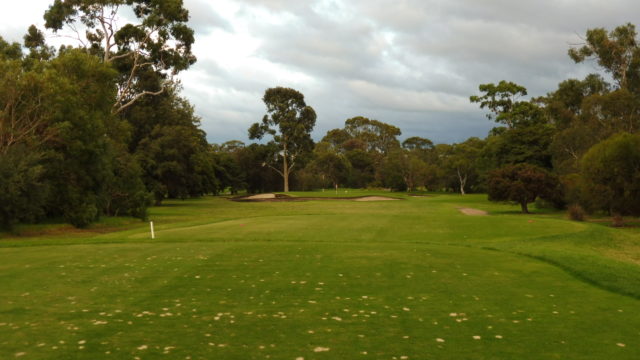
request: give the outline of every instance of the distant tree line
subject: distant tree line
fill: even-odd
[[[640,53],[635,26],[627,23],[609,32],[601,28],[588,30],[583,45],[569,50],[569,55],[576,63],[591,60],[598,64],[609,80],[598,74],[592,74],[583,79],[569,79],[560,83],[557,89],[545,95],[526,100],[527,88],[509,81],[479,85],[480,95],[471,96],[470,101],[489,111],[487,117],[497,123],[485,139],[473,137],[457,144],[435,144],[427,138],[413,137],[400,141],[401,130],[393,125],[360,116],[346,120],[343,128],[331,130],[318,142],[311,147],[309,138],[303,140],[305,152],[296,153],[296,171],[287,172],[286,180],[294,189],[307,190],[333,187],[384,188],[399,191],[429,190],[433,191],[488,192],[490,200],[520,203],[523,212],[528,212],[528,204],[538,199],[543,204],[556,207],[577,206],[589,212],[602,212],[612,215],[639,215],[640,208]],[[315,122],[315,116],[302,128],[298,122],[282,123],[277,130],[278,121],[267,123],[281,115],[294,114],[288,108],[272,104],[268,93],[275,91],[291,95],[290,102],[284,98],[279,100],[283,105],[304,97],[293,89],[268,89],[264,99],[270,115],[250,129],[251,138],[260,138],[269,130],[274,137],[269,143],[248,145],[235,141],[216,146],[216,152],[229,167],[227,182],[235,190],[254,192],[282,190],[282,167],[288,153],[283,148],[289,128],[309,133]]]
[[[169,198],[181,199],[219,193],[260,192],[338,188],[382,188],[399,191],[487,192],[490,200],[516,202],[527,213],[528,204],[539,199],[554,207],[578,206],[587,211],[621,215],[640,215],[640,50],[634,25],[628,24],[608,32],[603,29],[588,30],[585,45],[568,51],[576,63],[592,59],[608,74],[609,81],[598,74],[562,81],[554,92],[527,100],[525,87],[508,81],[479,85],[480,94],[471,97],[497,124],[484,139],[473,137],[456,144],[434,144],[430,139],[412,136],[400,141],[401,128],[360,115],[346,120],[343,127],[331,130],[316,144],[310,135],[316,123],[316,113],[297,90],[281,87],[267,89],[263,98],[267,111],[263,119],[249,127],[249,138],[263,141],[249,145],[236,140],[220,144],[208,144],[192,105],[180,95],[180,84],[171,76],[190,67],[196,60],[191,51],[193,32],[186,24],[189,17],[180,0],[152,2],[142,0],[74,1],[56,0],[45,14],[46,26],[56,32],[79,21],[88,29],[79,46],[54,49],[45,44],[43,32],[30,26],[22,44],[5,42],[0,36],[0,226],[8,230],[17,223],[61,219],[81,228],[104,216],[126,215],[146,219],[148,207]],[[116,13],[122,8],[131,8],[139,22],[116,27]]]

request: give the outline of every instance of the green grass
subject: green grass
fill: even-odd
[[[529,215],[517,214],[517,207],[487,202],[484,196],[437,195],[417,198],[385,193],[404,200],[377,202],[334,200],[250,203],[214,198],[170,202],[152,210],[157,239],[149,239],[148,225],[117,218],[84,232],[67,233],[50,225],[43,229],[23,228],[34,237],[5,237],[0,240],[0,359],[264,359],[550,359],[638,359],[640,354],[640,238],[637,229],[612,229],[598,224],[570,222],[560,212],[544,211]],[[487,210],[491,216],[473,217],[459,214],[459,206]],[[340,196],[385,195],[380,192],[343,190]],[[335,196],[335,192],[294,193],[299,196]],[[102,233],[118,225],[123,231]]]

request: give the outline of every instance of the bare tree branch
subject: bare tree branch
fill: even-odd
[[[116,108],[112,111],[112,113],[117,114],[134,104],[137,100],[146,95],[152,95],[154,96],[159,95],[165,91],[165,87],[163,87],[159,90],[154,92],[150,91],[144,91],[135,95],[130,101]],[[118,104],[114,105],[117,106]]]

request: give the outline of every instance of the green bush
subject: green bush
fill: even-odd
[[[44,208],[48,198],[49,187],[44,178],[44,170],[42,164],[43,154],[28,151],[25,147],[15,147],[0,157],[0,228],[11,229],[17,222],[33,222],[45,217]]]
[[[94,203],[90,202],[83,202],[68,208],[64,215],[65,221],[69,223],[78,228],[84,228],[96,220],[98,216],[98,208]]]
[[[584,197],[589,199],[595,209],[605,211],[611,214],[630,215],[640,215],[640,134],[620,133],[609,138],[591,148],[583,158],[581,162],[581,168],[584,181]]]

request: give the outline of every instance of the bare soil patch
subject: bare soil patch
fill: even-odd
[[[466,215],[473,216],[486,216],[489,214],[486,211],[477,209],[469,208],[458,208],[458,210],[462,213]]]

